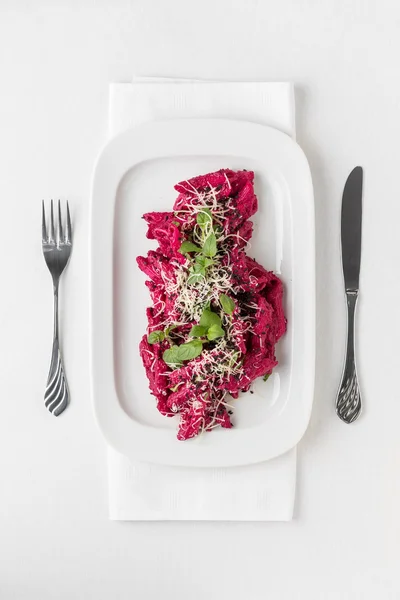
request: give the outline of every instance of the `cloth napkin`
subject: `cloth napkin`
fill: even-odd
[[[296,481],[296,448],[272,460],[244,467],[224,468],[184,468],[134,462],[108,447],[109,515],[110,520],[211,520],[250,521],[290,521],[293,515]],[[176,118],[227,118],[251,121],[275,127],[293,137],[295,133],[294,91],[291,83],[200,82],[195,80],[137,79],[131,84],[110,84],[109,123],[111,137],[146,121]]]

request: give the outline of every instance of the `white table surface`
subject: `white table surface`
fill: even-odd
[[[174,599],[319,600],[398,599],[400,595],[400,401],[399,397],[400,275],[400,75],[400,5],[393,0],[309,1],[282,0],[124,1],[0,1],[0,257],[2,280],[0,299],[0,599],[5,600],[77,600]],[[309,159],[314,178],[317,222],[318,325],[316,398],[311,424],[299,448],[298,499],[295,520],[290,524],[168,523],[114,523],[107,520],[105,445],[93,419],[89,393],[88,278],[88,202],[92,167],[98,149],[107,137],[107,98],[109,81],[129,81],[133,74],[236,79],[294,80],[297,85],[297,136]],[[359,362],[365,405],[364,415],[354,427],[346,427],[335,416],[333,404],[342,366],[345,328],[345,313],[339,255],[339,221],[341,194],[346,175],[356,163],[365,167],[363,272],[358,324]],[[51,285],[40,250],[40,199],[67,196],[73,208],[75,243],[73,257],[63,282],[61,314],[65,360],[73,402],[61,419],[52,418],[41,405],[50,354],[52,327]]]

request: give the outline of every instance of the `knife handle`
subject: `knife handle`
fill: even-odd
[[[348,311],[348,327],[347,342],[346,359],[341,383],[336,402],[336,412],[340,419],[346,423],[351,423],[359,417],[362,405],[360,392],[357,375],[355,356],[355,314],[358,296],[358,290],[346,290],[346,294]]]

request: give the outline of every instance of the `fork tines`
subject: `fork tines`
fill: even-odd
[[[43,199],[42,204],[42,242],[45,244],[57,244],[58,246],[61,244],[72,244],[72,231],[70,214],[68,200],[66,203],[67,218],[66,223],[65,236],[63,230],[61,208],[61,203],[58,199],[58,220],[57,233],[54,222],[54,218],[53,199],[51,202],[49,232],[47,232],[46,223],[46,217],[45,204]]]

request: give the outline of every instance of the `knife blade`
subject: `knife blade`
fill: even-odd
[[[352,171],[348,177],[344,188],[342,202],[341,225],[342,259],[345,287],[346,291],[359,289],[359,279],[361,259],[362,216],[362,200],[363,178],[363,167],[357,166]]]

